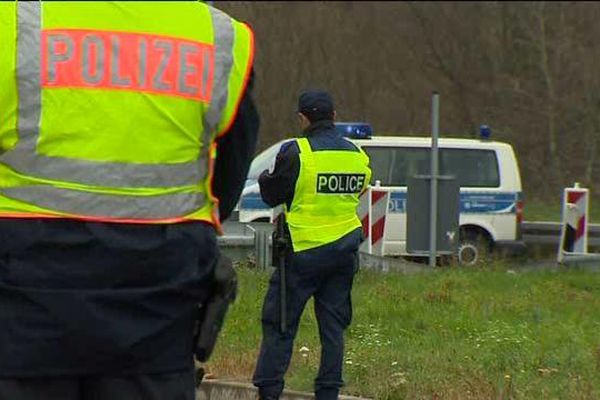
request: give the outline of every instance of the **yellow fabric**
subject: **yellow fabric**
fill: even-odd
[[[286,211],[286,217],[292,239],[293,249],[297,252],[321,246],[335,241],[362,225],[356,213],[360,194],[368,184],[371,174],[368,157],[362,150],[356,151],[327,150],[321,151],[312,151],[308,138],[296,139],[300,150],[300,172],[296,183],[294,197],[290,209]],[[319,182],[324,176],[345,177],[351,176],[355,179],[352,191],[347,193],[324,193]],[[356,185],[358,175],[362,181],[360,185]]]
[[[17,125],[17,103],[16,99],[17,85],[16,78],[14,72],[16,68],[15,62],[16,42],[16,2],[0,2],[0,81],[2,85],[0,89],[0,154],[12,147],[16,144],[17,140],[16,123]]]
[[[206,110],[206,104],[185,99],[142,92],[71,88],[46,89],[42,91],[43,111],[39,152],[49,156],[59,156],[101,161],[118,161],[148,163],[162,163],[190,161],[196,159],[203,144],[199,141],[202,131],[201,116]],[[134,32],[186,39],[213,44],[211,23],[208,7],[192,2],[181,2],[175,7],[170,4],[146,2],[122,2],[118,5],[95,1],[89,2],[42,2],[43,29],[82,29],[95,31]],[[132,113],[144,117],[132,119]],[[60,141],[59,135],[69,135]],[[86,134],[80,134],[81,129],[87,130]],[[106,119],[116,123],[105,123]]]
[[[41,156],[96,162],[165,165],[176,163],[195,162],[203,151],[207,156],[205,162],[208,173],[204,180],[189,185],[169,187],[103,187],[66,180],[48,179],[21,173],[0,160],[0,190],[35,185],[120,196],[150,197],[163,194],[196,193],[206,196],[207,201],[202,208],[174,219],[138,222],[164,223],[187,219],[203,220],[218,224],[216,213],[218,200],[211,193],[212,166],[217,153],[212,141],[231,126],[247,81],[253,55],[253,37],[249,27],[232,19],[234,35],[233,46],[233,63],[227,83],[228,87],[227,101],[214,132],[203,133],[203,120],[210,103],[149,92],[82,87],[44,87],[41,91],[41,112],[39,138],[36,151]],[[215,39],[209,7],[199,2],[179,2],[175,5],[164,2],[54,2],[42,2],[42,30],[83,30],[153,35],[213,45]],[[18,89],[16,76],[17,2],[0,2],[0,88],[0,155],[17,144]],[[0,193],[0,216],[31,214],[39,216],[67,216],[73,218],[86,218],[90,216],[44,208],[31,203],[14,199]]]

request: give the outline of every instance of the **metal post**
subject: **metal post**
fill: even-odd
[[[430,202],[430,236],[429,259],[429,266],[434,268],[436,264],[437,248],[437,218],[438,188],[438,148],[439,126],[439,94],[434,91],[432,97],[432,136],[431,159],[431,164],[430,173],[431,177]]]
[[[256,233],[258,240],[255,241],[256,247],[255,252],[256,250],[256,257],[257,267],[261,269],[266,269],[269,263],[268,251],[268,247],[269,243],[268,242],[269,232],[262,229],[258,229]]]
[[[269,266],[269,240],[270,232],[262,228],[263,229],[249,225],[246,226],[254,233],[254,249],[256,268],[265,269]]]
[[[366,194],[368,197],[368,225],[367,250],[368,254],[373,254],[373,249],[372,242],[373,244],[372,236],[373,232],[372,231],[373,224],[372,195],[372,187],[369,187],[369,188]],[[376,181],[374,185],[378,185],[378,181]]]

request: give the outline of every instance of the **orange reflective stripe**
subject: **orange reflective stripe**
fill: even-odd
[[[0,219],[21,219],[25,218],[38,219],[42,218],[45,219],[75,219],[83,221],[98,222],[120,223],[135,224],[154,224],[161,223],[168,224],[185,222],[189,222],[192,220],[182,217],[157,220],[155,219],[150,220],[138,219],[129,219],[106,217],[91,217],[83,216],[61,215],[55,215],[31,213],[22,213],[0,212]],[[210,222],[211,221],[199,219],[201,220],[193,220],[198,221]]]
[[[41,85],[46,88],[69,87],[135,91],[189,98],[206,103],[210,102],[212,96],[215,56],[215,45],[183,39],[164,36],[126,32],[99,31],[70,29],[42,30],[41,51]]]

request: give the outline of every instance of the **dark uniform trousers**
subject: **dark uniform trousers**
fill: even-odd
[[[47,377],[39,378],[0,379],[0,400],[191,400],[195,400],[194,381],[194,370],[182,372],[147,375],[141,375],[117,377],[101,376],[85,377],[51,378]]]
[[[263,339],[253,381],[258,388],[261,398],[277,399],[284,388],[284,375],[288,367],[293,350],[293,344],[303,310],[310,297],[314,295],[314,307],[319,329],[321,345],[321,356],[319,372],[315,381],[316,400],[338,399],[339,388],[343,386],[342,373],[344,350],[344,331],[350,324],[352,315],[351,292],[354,275],[357,269],[357,252],[361,237],[361,230],[357,229],[333,243],[316,248],[288,255],[286,259],[287,303],[287,331],[284,335],[280,331],[280,269],[275,270],[271,278],[264,304],[262,317]]]
[[[0,400],[194,400],[193,331],[197,304],[204,302],[213,280],[209,278],[218,255],[214,228],[201,222],[164,225],[133,225],[63,220],[0,220]]]

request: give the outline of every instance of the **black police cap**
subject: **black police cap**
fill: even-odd
[[[298,111],[304,115],[310,120],[314,122],[315,121],[323,119],[331,119],[335,108],[332,96],[326,91],[311,90],[305,92],[300,95],[298,103]]]

